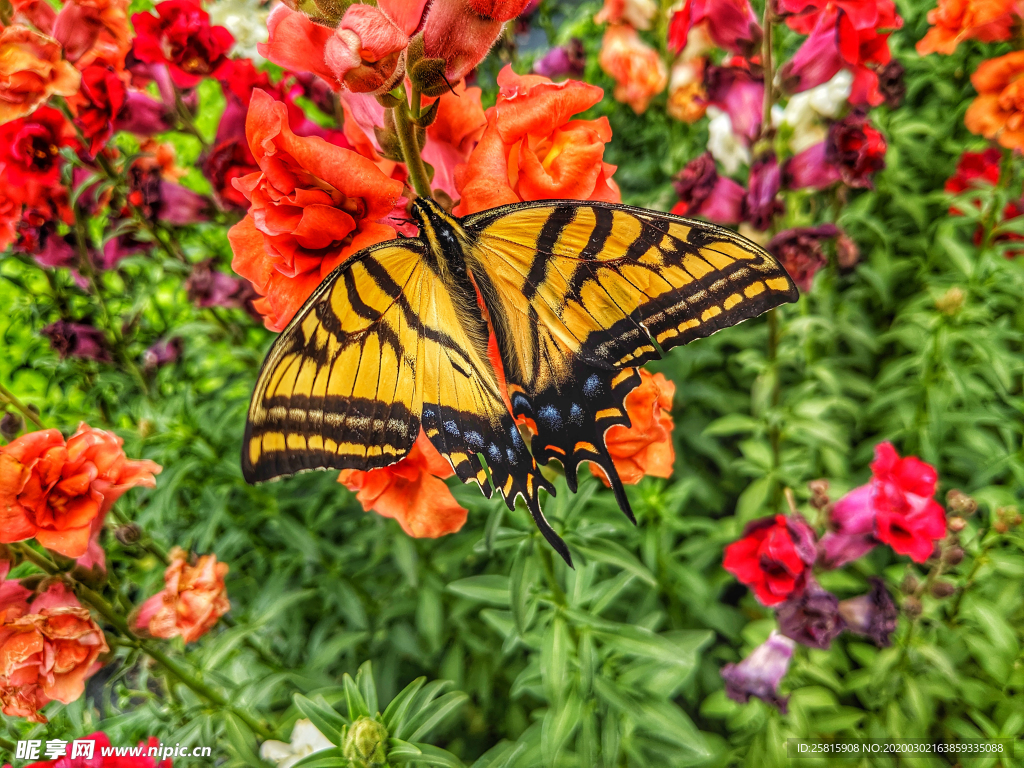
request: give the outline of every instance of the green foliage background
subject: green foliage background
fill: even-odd
[[[253,489],[241,480],[238,457],[245,412],[256,372],[272,336],[239,312],[197,311],[183,293],[183,264],[138,256],[102,277],[110,314],[130,324],[128,352],[137,361],[149,343],[172,334],[184,338],[183,359],[140,382],[119,367],[57,358],[37,331],[66,309],[87,320],[99,311],[65,274],[43,272],[10,256],[0,261],[0,382],[40,410],[45,424],[71,430],[82,420],[124,435],[128,456],[151,458],[165,467],[155,490],[128,494],[117,513],[142,525],[157,552],[176,544],[229,562],[230,620],[187,651],[172,642],[169,651],[225,699],[286,740],[294,721],[313,712],[335,740],[347,713],[360,713],[345,676],[370,660],[356,687],[383,707],[416,677],[453,681],[447,699],[424,699],[417,737],[479,768],[526,766],[769,766],[785,764],[786,737],[1011,738],[1024,755],[1024,541],[1019,528],[995,531],[996,509],[1019,503],[1024,472],[1022,375],[1024,371],[1024,258],[1005,258],[1005,244],[980,248],[971,241],[981,216],[1020,194],[1020,158],[1007,161],[1007,185],[983,199],[979,214],[951,217],[942,187],[961,151],[984,146],[962,126],[975,67],[1006,47],[966,43],[952,56],[917,57],[912,44],[924,34],[929,0],[897,3],[906,25],[892,37],[893,54],[908,67],[905,106],[872,113],[891,145],[875,189],[833,200],[790,194],[786,227],[836,219],[861,248],[861,262],[847,273],[830,264],[799,303],[778,310],[774,353],[764,317],[673,352],[655,367],[675,382],[676,466],[671,481],[647,480],[628,491],[640,525],[626,522],[608,491],[590,478],[574,496],[562,485],[544,509],[577,557],[575,572],[551,556],[523,508],[511,513],[467,486],[452,489],[471,515],[463,531],[436,541],[410,539],[391,521],[364,512],[330,472],[305,475]],[[782,489],[791,487],[806,514],[807,481],[828,477],[833,497],[865,481],[874,445],[884,439],[938,467],[941,494],[956,486],[978,498],[980,510],[959,537],[968,557],[942,575],[959,589],[950,599],[925,598],[920,618],[901,617],[893,647],[882,650],[846,634],[828,652],[799,648],[782,689],[791,695],[789,714],[726,699],[718,670],[766,639],[775,619],[721,568],[721,552],[749,520],[786,508]],[[165,743],[212,745],[227,765],[260,765],[256,735],[235,714],[169,679],[131,648],[121,647],[75,705],[50,705],[48,727],[4,718],[4,739],[71,738],[103,728],[118,745],[156,735]],[[557,42],[582,36],[591,57],[586,79],[605,87],[607,98],[591,112],[609,116],[615,136],[607,154],[627,202],[666,209],[673,203],[670,178],[703,149],[707,130],[668,119],[663,93],[641,117],[611,99],[612,83],[595,64],[602,31],[589,20],[598,6],[544,3],[539,16]],[[147,548],[122,545],[110,534],[104,538],[114,578],[107,592],[135,605],[162,587],[163,563]],[[895,593],[907,573],[926,573],[881,546],[859,562],[820,579],[842,598],[867,591],[867,577],[880,573]],[[215,257],[226,271],[231,258],[222,227],[210,223],[179,233],[188,260]],[[220,108],[215,87],[205,95],[199,128],[212,135]],[[454,758],[397,750],[394,763],[456,765]],[[199,150],[189,137],[173,137],[187,163]],[[482,70],[481,83],[492,83],[505,48]],[[938,758],[917,758],[906,765],[947,765]],[[525,72],[532,57],[524,53],[513,65]]]

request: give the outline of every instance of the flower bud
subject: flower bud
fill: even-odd
[[[951,489],[947,494],[946,499],[947,505],[950,511],[964,517],[968,517],[977,511],[977,503],[974,499],[958,489]]]
[[[129,546],[136,544],[142,539],[142,529],[134,523],[129,523],[124,525],[117,527],[114,532],[115,537],[122,545]]]
[[[909,596],[904,599],[902,606],[904,613],[911,618],[915,618],[921,614],[923,608],[919,599],[913,596]]]
[[[966,520],[958,516],[949,518],[948,523],[948,527],[953,532],[961,532],[966,526]]]
[[[932,583],[930,590],[932,596],[941,599],[948,597],[956,591],[956,587],[951,583],[944,581],[936,581]]]
[[[4,440],[11,441],[25,428],[25,422],[21,415],[13,412],[6,412],[0,420],[0,435]]]
[[[965,553],[961,546],[953,546],[944,551],[944,558],[945,562],[951,565],[956,565],[963,561]]]
[[[387,764],[386,744],[389,735],[384,725],[372,718],[363,716],[357,719],[343,736],[343,754],[354,768],[381,768]]]
[[[957,286],[953,286],[946,291],[943,295],[936,300],[935,305],[938,310],[943,313],[950,316],[956,315],[963,306],[966,296],[964,291]]]
[[[829,486],[828,480],[824,479],[819,479],[808,482],[808,487],[812,494],[810,502],[811,506],[819,510],[823,509],[829,504],[829,498],[828,494]]]
[[[919,583],[918,579],[912,574],[908,573],[903,580],[900,587],[901,591],[905,594],[910,595],[914,593],[918,589]]]
[[[426,57],[443,59],[446,63],[445,76],[453,83],[468,74],[487,54],[499,35],[505,22],[519,15],[529,0],[449,0],[434,0],[429,7],[423,31]]]

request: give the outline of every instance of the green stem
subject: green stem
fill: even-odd
[[[534,546],[548,585],[552,592],[555,602],[560,606],[564,608],[568,605],[566,597],[556,577],[550,552],[546,544],[541,542],[535,542]]]
[[[773,87],[774,78],[773,63],[772,38],[773,18],[771,10],[772,4],[769,0],[765,4],[763,19],[762,62],[764,77],[764,91],[762,121],[760,133],[761,138],[767,137],[771,127],[771,111],[774,96]]]
[[[40,429],[46,428],[38,416],[32,410],[27,407],[12,393],[0,383],[0,402],[13,407],[17,410],[27,419]]]
[[[777,472],[780,464],[781,448],[781,431],[776,413],[781,401],[781,377],[778,364],[779,324],[777,309],[772,309],[767,312],[768,330],[768,348],[769,374],[772,378],[772,385],[770,397],[769,420],[769,437],[772,454],[772,472]],[[777,478],[773,485],[772,509],[776,509],[780,500],[780,487]]]
[[[431,198],[431,188],[427,172],[416,141],[415,127],[407,105],[403,103],[397,106],[393,111],[395,119],[397,135],[412,186],[416,194],[422,197]]]

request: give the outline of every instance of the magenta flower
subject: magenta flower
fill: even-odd
[[[787,160],[783,167],[783,185],[789,189],[813,188],[819,190],[823,190],[841,179],[841,175],[838,168],[826,159],[826,142],[821,142],[808,148]]]
[[[769,242],[767,249],[779,259],[801,291],[806,292],[810,290],[813,278],[817,271],[828,262],[822,247],[823,241],[836,237],[840,232],[834,224],[824,224],[817,227],[789,229],[779,233]]]
[[[170,126],[167,117],[167,109],[163,103],[139,91],[130,90],[127,94],[124,104],[114,120],[113,126],[115,131],[125,131],[138,136],[146,137],[169,130]]]
[[[574,38],[565,45],[556,47],[552,49],[540,59],[535,62],[533,69],[534,73],[553,79],[567,77],[582,78],[586,64],[586,56],[582,41],[578,38]]]
[[[860,558],[879,543],[874,536],[875,513],[871,500],[872,490],[870,485],[864,485],[848,493],[834,504],[830,516],[830,531],[824,535],[820,542],[823,564],[829,568],[836,568]]]
[[[845,622],[839,611],[839,601],[833,594],[822,588],[812,576],[808,576],[805,588],[799,593],[793,595],[777,608],[777,617],[781,633],[787,637],[807,646],[820,649],[829,649],[833,640],[845,629]]]
[[[684,48],[691,30],[696,27],[703,27],[703,30],[718,47],[743,56],[751,56],[757,52],[761,43],[762,31],[757,18],[747,0],[685,0],[682,8],[673,15],[669,25],[668,40],[670,49],[676,54]]]
[[[769,152],[759,158],[752,164],[748,181],[748,188],[744,201],[744,217],[755,228],[763,231],[769,228],[775,215],[780,214],[784,211],[784,204],[777,196],[781,183],[781,172],[774,152]]]
[[[752,140],[756,139],[761,128],[764,94],[763,78],[754,76],[748,69],[734,66],[730,67],[708,66],[705,72],[705,85],[708,103],[718,107],[729,114],[733,131],[736,135]]]
[[[60,355],[61,359],[72,357],[83,359],[90,359],[102,362],[111,362],[111,357],[106,348],[106,343],[102,331],[90,325],[60,320],[42,329],[41,333],[49,338],[51,346]]]
[[[733,180],[718,174],[713,157],[706,152],[689,163],[677,177],[674,185],[681,201],[671,210],[677,215],[700,216],[720,224],[738,224],[742,219],[744,188]]]

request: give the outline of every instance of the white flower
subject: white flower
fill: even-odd
[[[709,136],[707,149],[717,161],[721,163],[727,174],[735,174],[743,164],[749,164],[751,159],[749,150],[745,143],[734,134],[729,114],[713,106],[709,106],[706,114],[711,118],[709,122]]]
[[[829,81],[816,87],[792,96],[783,111],[781,121],[793,129],[793,133],[789,143],[791,150],[798,153],[824,140],[827,134],[822,118],[836,118],[846,103],[851,91],[853,76],[848,70],[842,70]]]
[[[331,742],[307,719],[300,719],[295,723],[291,736],[291,743],[286,743],[274,740],[267,740],[260,746],[260,758],[275,763],[278,768],[289,768],[303,758],[310,754],[336,746]]]
[[[237,56],[250,58],[257,66],[264,61],[257,51],[257,43],[266,42],[268,37],[267,19],[270,11],[269,6],[263,5],[256,0],[218,0],[208,6],[209,17],[212,24],[226,27],[236,40],[231,52]]]
[[[658,10],[658,5],[652,0],[626,0],[622,16],[624,20],[637,29],[644,30],[649,30],[651,27],[651,22]]]

